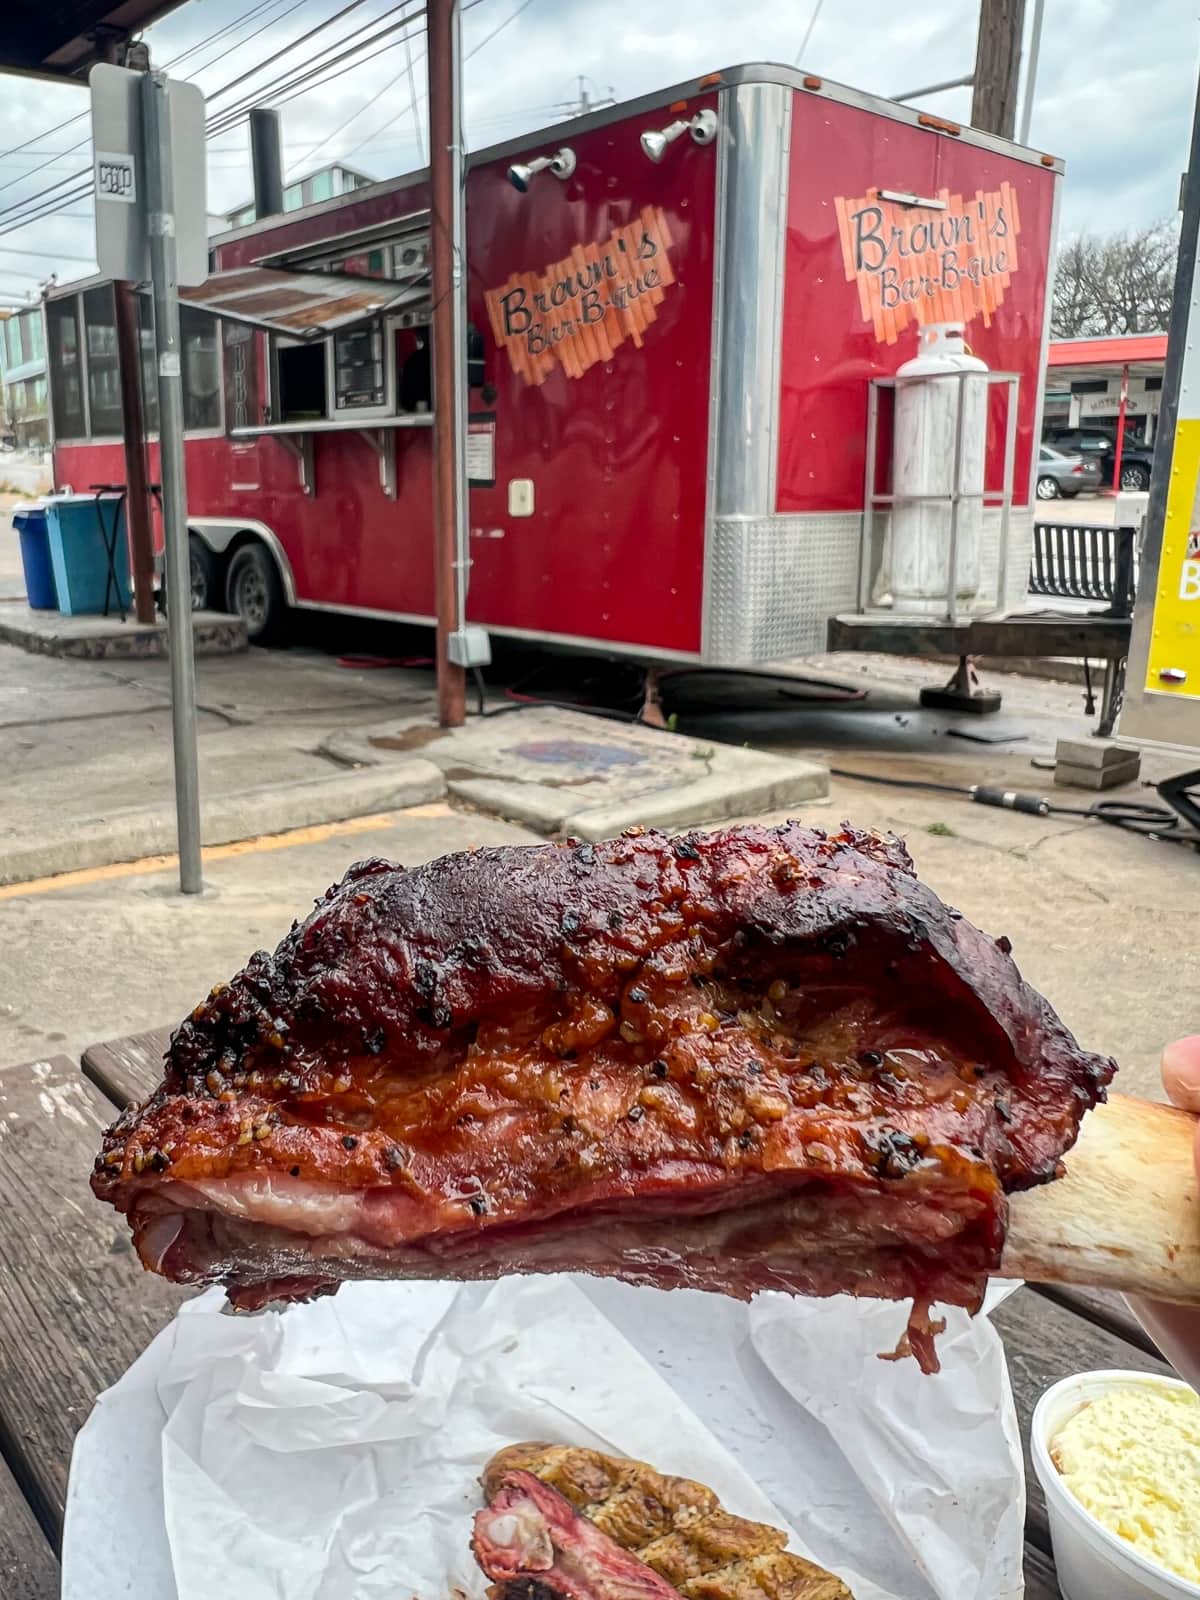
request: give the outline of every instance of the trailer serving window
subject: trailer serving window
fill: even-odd
[[[262,411],[263,420],[230,420],[231,431],[297,431],[305,429],[396,427],[430,421],[427,415],[407,418],[398,406],[396,331],[428,320],[428,286],[412,252],[413,272],[403,281],[373,276],[376,269],[394,264],[394,246],[385,249],[368,251],[357,272],[338,273],[328,264],[317,271],[289,271],[264,267],[243,268],[212,275],[204,285],[181,291],[181,298],[197,310],[210,311],[228,325],[260,330],[268,338],[267,383],[270,398],[261,407],[248,386],[257,379],[257,362],[244,364],[241,377],[243,416]],[[336,264],[349,264],[344,247]],[[232,335],[223,338],[228,354]]]
[[[48,301],[46,305],[51,402],[55,439],[70,440],[87,438],[87,425],[77,296]]]
[[[272,418],[285,423],[321,420],[328,418],[328,391],[326,350],[324,341],[309,342],[276,334],[272,340]]]

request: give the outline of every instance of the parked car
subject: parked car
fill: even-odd
[[[1101,465],[1095,455],[1086,458],[1078,454],[1068,455],[1043,443],[1039,448],[1035,493],[1038,500],[1049,500],[1060,497],[1073,498],[1083,491],[1095,492],[1100,488],[1102,476]]]
[[[1100,465],[1103,485],[1111,487],[1115,460],[1115,441],[1113,436],[1102,429],[1074,428],[1053,428],[1046,430],[1044,440],[1060,451],[1097,459]],[[1153,448],[1126,437],[1122,447],[1120,489],[1127,491],[1144,491],[1149,487],[1153,458]]]

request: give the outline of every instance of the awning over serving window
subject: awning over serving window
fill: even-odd
[[[404,283],[323,272],[295,272],[262,267],[249,267],[213,274],[201,285],[179,289],[180,302],[223,318],[299,339],[316,339],[381,316],[411,313],[415,322],[428,321],[430,309],[429,283]]]

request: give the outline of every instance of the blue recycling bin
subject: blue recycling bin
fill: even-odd
[[[17,508],[12,515],[13,529],[18,533],[27,600],[31,608],[42,610],[56,610],[58,605],[54,574],[49,545],[46,510],[41,504]]]
[[[123,496],[84,494],[50,497],[46,502],[47,530],[59,610],[66,615],[113,613],[122,614],[132,606],[132,591]],[[111,574],[106,539],[113,543]]]

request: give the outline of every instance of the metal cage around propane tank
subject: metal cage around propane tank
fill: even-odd
[[[1011,527],[1018,410],[1019,374],[964,369],[930,373],[871,378],[868,388],[866,474],[859,558],[858,598],[860,614],[929,619],[933,616],[952,623],[966,617],[1004,611],[1015,588],[1023,593],[1028,562],[1013,573]],[[896,462],[892,447],[899,391],[929,384],[954,388],[953,429],[947,488],[928,492],[895,492]],[[943,511],[947,535],[942,570],[929,592],[928,602],[905,611],[893,596],[894,540],[898,512],[910,506]],[[968,453],[969,385],[986,387],[985,424],[989,432],[993,414],[992,395],[1005,393],[1001,484],[989,487],[982,472],[978,487],[968,487],[964,469]],[[967,512],[977,512],[979,585],[970,603],[965,605],[959,575],[962,556],[961,536]],[[997,508],[994,528],[987,527],[982,516],[983,507]],[[881,468],[887,488],[880,488]],[[986,439],[979,459],[986,457]]]

